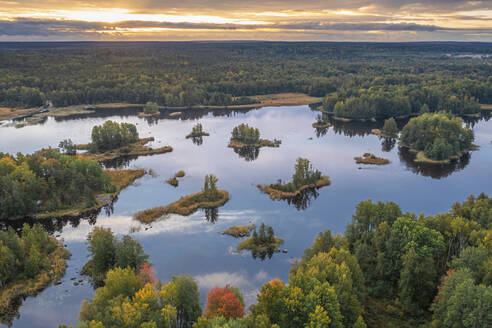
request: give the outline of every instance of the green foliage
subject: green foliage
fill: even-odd
[[[469,220],[475,221],[483,227],[488,229],[492,228],[492,198],[489,198],[486,194],[482,193],[477,197],[472,196],[471,194],[468,198],[463,204],[455,203],[452,207],[451,213],[455,216],[459,216],[465,218]]]
[[[30,215],[43,211],[50,211],[71,208],[75,205],[85,208],[96,204],[95,193],[113,192],[114,188],[110,182],[110,177],[97,162],[78,158],[74,156],[63,155],[56,149],[46,149],[27,156],[19,154],[15,157],[8,155],[0,156],[0,219],[4,219]]]
[[[102,125],[93,127],[91,135],[91,142],[89,145],[89,150],[93,153],[99,153],[123,147],[136,142],[140,139],[135,124],[125,123],[119,123],[111,121],[107,121]]]
[[[462,328],[489,327],[492,320],[491,305],[492,307],[492,287],[481,284],[476,284],[469,269],[460,269],[455,272],[451,270],[444,279],[439,289],[439,293],[436,298],[436,302],[432,305],[433,317],[432,327],[453,328]]]
[[[76,147],[74,143],[73,143],[71,139],[65,139],[60,142],[58,147],[61,151],[63,153],[67,155],[75,155],[76,153]]]
[[[392,117],[390,118],[385,120],[384,123],[383,127],[381,131],[385,136],[394,137],[396,137],[397,136],[399,131],[398,128],[397,124],[394,118]]]
[[[402,130],[400,138],[400,145],[418,151],[423,151],[425,156],[433,160],[446,160],[452,157],[460,155],[462,152],[471,148],[471,144],[474,139],[473,131],[468,126],[463,128],[463,122],[460,118],[456,118],[449,114],[441,112],[433,114],[423,114],[416,118],[412,118]]]
[[[157,103],[148,101],[150,102],[148,102],[146,103],[143,110],[145,114],[155,114],[159,112],[159,108]]]
[[[234,127],[232,132],[231,135],[231,140],[233,140],[241,142],[247,144],[255,144],[259,142],[260,140],[260,134],[259,129],[253,127],[249,127],[249,125],[247,124],[241,124],[241,125]]]
[[[255,101],[246,96],[283,92],[303,92],[315,96],[336,95],[336,100],[346,104],[350,98],[364,98],[359,103],[367,102],[371,112],[388,117],[407,112],[417,113],[425,103],[432,111],[446,109],[456,113],[473,113],[477,108],[476,99],[483,103],[492,103],[491,68],[481,60],[467,60],[445,57],[441,54],[460,52],[483,53],[487,46],[472,44],[370,44],[282,43],[274,42],[257,44],[190,43],[130,44],[115,46],[108,44],[73,44],[70,48],[38,46],[34,45],[1,51],[0,58],[4,72],[0,77],[0,106],[24,107],[41,106],[49,99],[57,107],[79,104],[113,102],[123,102],[144,104],[149,101],[168,106],[249,104]],[[367,110],[357,105],[361,112],[355,111],[352,115],[364,116]],[[331,99],[324,104],[328,110],[335,105]]]
[[[314,184],[320,180],[322,176],[321,171],[313,169],[311,162],[307,159],[298,157],[294,169],[294,173],[292,177],[292,181],[285,184],[283,184],[279,179],[278,183],[271,185],[272,188],[285,192],[294,192],[304,186]]]
[[[202,190],[204,199],[208,201],[215,201],[221,195],[218,193],[217,186],[218,179],[215,175],[211,174],[205,175],[204,186]]]
[[[170,305],[176,309],[176,317],[177,327],[190,327],[195,322],[196,322],[201,313],[201,309],[200,305],[198,287],[195,280],[190,276],[178,275],[180,276],[173,276],[171,281],[164,285],[160,293],[160,296],[163,304]]]
[[[129,236],[124,236],[121,241],[117,239],[109,228],[95,227],[92,232],[88,235],[88,248],[90,259],[83,267],[82,272],[92,278],[96,284],[101,284],[104,280],[108,271],[114,268],[130,268],[137,272],[141,266],[148,259],[148,255],[145,254],[139,242],[133,239]]]
[[[0,230],[0,287],[7,285],[15,280],[32,279],[37,276],[40,272],[49,270],[47,258],[53,253],[57,246],[57,242],[54,238],[50,238],[46,230],[39,224],[32,225],[32,227],[25,223],[22,228],[22,232],[20,236],[11,228],[6,231]]]

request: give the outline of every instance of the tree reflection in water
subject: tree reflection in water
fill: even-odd
[[[247,161],[253,161],[257,159],[259,155],[260,151],[260,149],[261,148],[252,146],[250,147],[233,148],[235,153],[236,153]]]
[[[382,146],[382,151],[385,152],[389,152],[395,147],[397,140],[396,138],[381,138],[382,140],[381,144]]]
[[[270,247],[264,252],[262,251],[253,250],[251,251],[253,259],[257,259],[258,258],[262,260],[262,261],[266,259],[268,257],[270,260],[275,252],[274,248]]]
[[[199,146],[203,144],[203,137],[201,136],[197,137],[192,137],[191,139],[193,143],[194,144]]]
[[[317,138],[318,138],[322,137],[326,135],[329,129],[329,127],[325,127],[327,128],[315,128],[315,133]]]
[[[455,172],[462,170],[470,163],[471,153],[467,153],[460,158],[449,163],[445,164],[435,164],[415,162],[415,154],[409,151],[405,148],[399,148],[399,155],[400,159],[407,167],[410,170],[414,173],[430,177],[434,179],[439,179],[444,178],[450,175]]]
[[[101,163],[104,168],[111,169],[120,169],[128,167],[130,163],[138,158],[138,156],[134,155],[127,155],[125,156],[121,156],[113,159],[102,161]]]
[[[219,216],[218,208],[216,207],[213,208],[208,208],[204,209],[206,222],[207,221],[211,223],[215,223],[218,220]]]

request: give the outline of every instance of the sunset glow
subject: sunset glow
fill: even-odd
[[[368,1],[337,1],[327,3],[310,0],[305,3],[290,1],[280,3],[244,2],[234,1],[226,4],[209,0],[204,3],[164,1],[150,1],[139,3],[120,1],[111,2],[112,7],[104,7],[108,3],[96,0],[88,3],[78,1],[67,3],[48,1],[30,2],[22,1],[0,1],[0,40],[103,40],[107,37],[125,40],[138,40],[140,32],[146,34],[145,40],[180,40],[209,39],[228,40],[251,39],[253,33],[256,39],[275,40],[289,40],[378,41],[378,36],[383,36],[385,41],[433,41],[460,40],[490,41],[492,37],[492,9],[489,1],[441,1],[434,4],[412,1],[389,0],[375,3]]]

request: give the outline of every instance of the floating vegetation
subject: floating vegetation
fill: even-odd
[[[206,175],[203,191],[182,197],[177,201],[165,206],[156,207],[139,212],[134,215],[134,218],[139,221],[145,223],[149,223],[169,214],[177,214],[185,216],[190,215],[200,208],[206,209],[211,208],[216,208],[225,204],[229,199],[229,195],[227,191],[217,189],[216,184],[218,180],[214,175]]]
[[[364,164],[383,165],[391,163],[388,159],[384,158],[378,157],[371,153],[364,153],[362,157],[356,157],[354,158],[357,164]]]
[[[269,195],[271,199],[282,199],[293,198],[300,195],[304,190],[313,188],[315,189],[332,184],[331,181],[327,176],[323,176],[320,171],[313,169],[309,160],[301,158],[298,158],[295,167],[295,172],[293,176],[293,180],[283,185],[281,179],[275,184],[263,185],[259,184],[257,186],[260,190]]]
[[[197,123],[192,129],[192,131],[186,136],[187,140],[189,138],[199,138],[205,136],[209,136],[210,134],[204,131],[203,132],[203,127],[201,123]]]
[[[244,225],[232,226],[227,229],[222,233],[228,235],[229,235],[233,237],[238,238],[249,236],[251,231],[256,228],[256,224],[252,224],[250,225]]]
[[[258,233],[254,228],[253,234],[247,239],[239,243],[237,247],[237,251],[246,250],[251,251],[253,258],[260,257],[263,261],[268,255],[268,259],[272,257],[273,253],[280,252],[279,246],[284,243],[283,239],[275,237],[273,229],[271,226],[266,226],[263,222],[260,227]]]

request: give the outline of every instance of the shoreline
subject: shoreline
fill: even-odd
[[[38,115],[41,117],[63,117],[73,115],[81,115],[94,113],[99,109],[116,109],[143,108],[146,104],[122,103],[101,103],[88,105],[84,104],[74,105],[63,107],[39,108],[27,108],[29,109],[0,107],[0,121],[14,120],[18,120]],[[312,97],[306,94],[300,93],[279,93],[273,94],[247,96],[250,98],[256,99],[259,103],[239,105],[202,105],[180,106],[158,106],[159,110],[169,110],[174,111],[204,109],[229,109],[233,110],[244,109],[253,109],[265,107],[297,106],[304,105],[308,105],[320,102],[323,98],[319,97]]]
[[[137,212],[133,217],[137,221],[148,224],[157,220],[168,214],[175,214],[185,216],[193,214],[196,210],[201,209],[214,208],[222,206],[229,200],[229,193],[224,190],[216,190],[221,195],[220,199],[213,201],[197,201],[193,198],[203,195],[203,191],[181,197],[180,199],[165,206],[159,206]],[[191,204],[187,204],[187,202],[191,202]]]
[[[95,195],[96,197],[97,204],[91,207],[81,208],[75,208],[65,209],[44,213],[35,213],[27,216],[10,218],[5,221],[12,221],[26,219],[42,220],[52,218],[72,218],[81,217],[94,212],[98,211],[104,207],[110,205],[115,200],[122,190],[129,186],[139,178],[145,175],[146,171],[143,169],[128,169],[124,170],[105,170],[110,176],[112,184],[116,187],[116,191],[114,193],[104,194],[104,193]]]
[[[319,180],[314,183],[307,185],[302,186],[294,192],[290,192],[282,191],[272,187],[274,184],[263,185],[259,184],[256,186],[264,193],[269,195],[271,199],[276,200],[274,199],[279,199],[292,198],[297,196],[303,191],[307,189],[314,188],[318,189],[331,184],[331,180],[326,176],[322,176]]]

